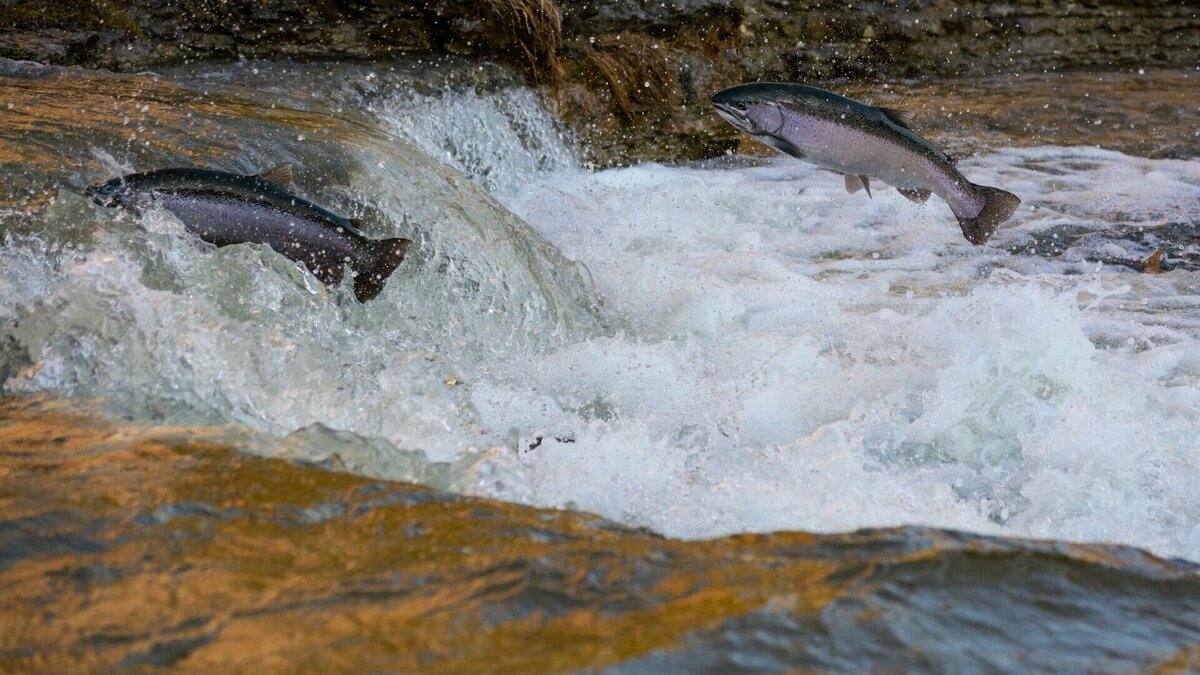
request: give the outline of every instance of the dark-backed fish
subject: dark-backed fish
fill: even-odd
[[[304,266],[323,283],[336,285],[342,281],[345,264],[352,270],[354,292],[359,301],[368,301],[380,293],[387,279],[404,258],[412,241],[402,238],[371,240],[359,232],[355,222],[292,194],[291,167],[283,166],[257,175],[247,175],[200,169],[174,168],[131,174],[86,188],[96,203],[105,206],[121,206],[136,211],[151,203],[157,203],[177,217],[187,229],[209,243],[219,246],[247,243],[264,244]]]
[[[784,83],[754,83],[732,87],[716,93],[711,100],[718,113],[739,130],[780,151],[844,175],[845,189],[852,194],[864,188],[870,197],[870,177],[896,187],[902,195],[915,202],[924,203],[932,192],[948,202],[967,240],[975,244],[985,244],[1000,223],[1009,218],[1021,202],[1017,196],[1001,189],[971,183],[957,170],[953,160],[910,129],[906,113],[893,109],[870,106],[816,87]]]

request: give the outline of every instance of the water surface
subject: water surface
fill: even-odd
[[[959,166],[975,182],[1003,186],[1024,198],[1021,209],[985,248],[965,243],[943,202],[913,205],[883,185],[874,198],[845,194],[837,177],[785,157],[731,157],[698,165],[586,170],[571,140],[529,90],[414,83],[413,69],[248,64],[158,76],[120,76],[9,65],[4,158],[12,180],[4,216],[5,391],[105,397],[113,410],[143,418],[238,425],[261,436],[257,451],[324,458],[334,451],[353,472],[411,479],[413,457],[473,468],[461,473],[433,471],[458,490],[537,505],[577,507],[683,538],[780,529],[827,531],[908,524],[1145,547],[1161,555],[1200,558],[1198,403],[1200,168],[1190,144],[1145,146],[1133,126],[1107,118],[1118,96],[1147,109],[1154,137],[1195,138],[1195,101],[1145,93],[1176,91],[1195,74],[1172,72],[899,87],[937,130],[946,127],[924,101],[946,89],[979,95],[997,128],[970,111],[948,143],[975,143]],[[359,306],[270,251],[250,246],[209,250],[162,210],[136,217],[97,209],[77,194],[86,183],[120,172],[187,163],[252,172],[283,161],[296,164],[303,193],[368,222],[373,236],[413,236],[420,244],[377,302]],[[1002,102],[1020,110],[1054,97],[1065,111],[1109,124],[1065,124],[1022,137]]]

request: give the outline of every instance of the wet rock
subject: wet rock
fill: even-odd
[[[747,0],[743,47],[743,66],[751,79],[817,80],[835,78],[955,77],[1037,72],[1070,68],[1115,68],[1183,65],[1195,62],[1200,52],[1200,15],[1185,5],[1162,5],[1123,0],[1060,4],[1023,0],[1009,3],[925,1],[896,4],[879,1],[836,5],[818,0]]]
[[[185,8],[155,0],[64,1],[16,0],[0,10],[0,57],[135,71],[192,60],[255,58],[377,59],[438,53],[496,60],[518,66],[531,83],[547,87],[563,117],[579,131],[595,164],[606,165],[649,159],[672,160],[709,157],[737,146],[737,136],[708,109],[707,96],[724,85],[753,80],[798,81],[836,87],[846,82],[991,76],[1069,70],[1191,67],[1200,60],[1200,16],[1189,5],[1116,0],[1064,4],[1025,0],[1003,3],[920,0],[898,4],[881,0],[847,4],[812,0],[485,0],[477,3],[464,0],[341,0],[243,0],[191,3]]]
[[[735,28],[743,18],[743,3],[722,0],[559,0],[563,16],[563,29],[570,34],[583,36],[608,34],[632,31],[662,35],[678,35],[688,30],[722,24]]]
[[[481,2],[463,2],[455,0],[443,0],[436,4],[432,24],[445,30],[442,43],[443,48],[453,53],[468,55],[489,55],[522,65],[533,84],[553,83],[561,75],[558,54],[562,39],[560,10],[554,0],[485,0]]]
[[[524,54],[519,9],[533,4],[554,7],[550,0],[530,0],[526,3],[492,2],[487,3],[357,0],[333,4],[319,0],[276,0],[190,3],[186,8],[154,0],[69,1],[57,4],[40,0],[17,0],[0,11],[0,56],[56,64],[136,70],[193,60],[255,58],[381,58],[434,51],[461,53],[503,59],[547,59],[554,55],[543,50]]]
[[[784,532],[696,541],[671,540],[579,512],[548,510],[445,494],[407,483],[388,483],[240,453],[214,440],[220,430],[202,427],[151,428],[114,422],[70,401],[0,398],[0,604],[0,657],[12,671],[103,671],[170,667],[203,672],[277,671],[526,672],[594,671],[724,672],[735,662],[766,672],[903,670],[1006,671],[1019,662],[1025,671],[1192,672],[1200,662],[1200,574],[1193,563],[1159,559],[1135,548],[1012,539],[914,527],[824,535]],[[139,524],[136,516],[166,508],[173,517]]]

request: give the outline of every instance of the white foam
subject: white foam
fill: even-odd
[[[395,224],[412,219],[424,232],[423,250],[371,307],[335,301],[284,258],[250,246],[204,252],[159,212],[125,225],[106,223],[94,248],[59,254],[25,241],[0,249],[0,318],[36,364],[10,376],[5,389],[109,395],[144,414],[235,423],[284,440],[248,448],[321,458],[343,443],[346,466],[366,474],[422,479],[428,469],[402,448],[469,467],[434,483],[539,505],[574,506],[685,538],[777,529],[833,530],[918,523],[1006,534],[1135,544],[1165,555],[1200,557],[1200,286],[1193,271],[1146,275],[1093,262],[1076,247],[1057,257],[1021,253],[1067,226],[1097,229],[1193,222],[1200,197],[1200,162],[1138,159],[1098,149],[1050,147],[1000,150],[962,163],[971,180],[1013,190],[1024,204],[986,248],[965,243],[945,203],[912,204],[888,188],[847,196],[840,178],[787,158],[683,167],[648,165],[598,172],[582,171],[531,94],[507,92],[497,97],[456,94],[442,101],[403,97],[380,121],[473,177],[589,273],[619,329],[563,329],[589,300],[558,257],[449,170],[426,171],[405,145],[392,154],[363,150],[361,182]],[[1147,256],[1144,245],[1111,238],[1103,256]],[[469,449],[493,448],[474,465]]]
[[[599,287],[634,324],[628,334],[572,345],[539,362],[492,369],[492,381],[473,390],[484,424],[522,429],[521,492],[505,495],[547,505],[574,505],[679,536],[704,537],[744,530],[802,529],[824,531],[914,523],[1017,535],[1131,543],[1169,555],[1200,558],[1200,399],[1197,331],[1159,332],[1162,313],[1139,304],[1194,294],[1195,273],[1177,272],[1155,277],[1089,264],[1083,274],[1064,274],[1071,261],[1008,254],[1005,243],[1064,222],[1158,224],[1184,218],[1200,199],[1197,163],[1143,160],[1097,149],[1039,148],[1002,151],[964,164],[964,172],[977,182],[1005,186],[1023,196],[1024,206],[991,247],[965,243],[948,208],[937,199],[918,207],[886,188],[872,198],[845,194],[837,177],[784,158],[754,167],[694,168],[647,165],[595,173],[568,171],[546,176],[542,190],[502,195],[502,200],[593,273]]]
[[[565,141],[566,132],[558,126],[530,89],[506,88],[487,96],[470,89],[455,90],[432,96],[409,92],[400,93],[388,99],[380,112],[381,119],[394,131],[426,152],[429,156],[462,172],[489,190],[515,191],[531,176],[543,171],[561,170],[578,164],[576,154]]]

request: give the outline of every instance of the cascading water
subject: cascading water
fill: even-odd
[[[492,180],[494,195],[573,259],[583,261],[629,325],[624,332],[566,345],[534,363],[498,364],[471,391],[485,425],[521,429],[516,471],[522,491],[491,494],[541,504],[578,506],[677,536],[704,537],[746,530],[801,529],[823,531],[912,523],[1030,536],[1135,543],[1169,555],[1200,557],[1200,500],[1191,486],[1200,476],[1200,411],[1197,309],[1194,240],[1182,235],[1200,203],[1200,167],[1193,161],[1142,159],[1104,150],[1061,147],[1004,149],[964,162],[964,171],[981,183],[1008,186],[1026,200],[1018,221],[983,249],[964,243],[948,208],[938,201],[918,207],[887,191],[873,199],[843,194],[838,178],[786,158],[685,167],[648,165],[593,173],[576,167],[536,168],[526,156],[498,160],[518,134],[493,145],[493,154],[462,151],[423,129],[406,135],[430,152],[445,151],[466,174]],[[476,97],[470,109],[460,95],[422,103],[422,119],[483,119],[503,98]],[[1132,271],[1162,245],[1178,271],[1157,277]],[[1024,253],[1053,244],[1053,257]]]
[[[28,189],[58,185],[51,204],[4,203],[7,243],[0,253],[1,362],[7,392],[52,391],[107,397],[118,411],[177,420],[238,423],[253,431],[255,451],[321,459],[336,451],[350,469],[371,475],[429,479],[462,490],[529,503],[577,507],[684,538],[776,529],[837,530],[908,523],[1006,534],[1136,544],[1163,555],[1200,559],[1200,439],[1200,324],[1194,236],[1200,167],[1194,160],[1145,159],[1082,147],[1000,148],[962,162],[966,176],[1021,194],[1024,206],[987,248],[965,243],[945,203],[911,204],[890,190],[846,196],[838,178],[786,158],[587,171],[535,97],[525,89],[419,91],[363,69],[339,69],[335,85],[312,85],[310,72],[248,63],[225,72],[170,81],[112,77],[134,104],[95,93],[92,109],[120,107],[125,116],[52,131],[46,157],[23,160],[46,170]],[[290,159],[308,196],[368,219],[374,235],[410,235],[420,244],[377,301],[359,306],[341,289],[325,289],[282,256],[252,246],[208,251],[161,210],[135,218],[96,210],[77,194],[84,183],[107,176],[50,168],[52,158],[69,157],[99,174],[103,152],[132,169],[199,163],[249,171]],[[295,100],[279,110],[252,88],[251,69],[287,80]],[[1161,245],[1171,272],[1154,276],[1133,271]],[[458,467],[434,472],[405,449]],[[199,139],[217,127],[223,131],[208,148]]]
[[[12,394],[48,390],[76,396],[104,396],[116,411],[171,420],[242,424],[254,431],[283,435],[316,423],[447,461],[504,440],[480,425],[464,386],[461,369],[493,355],[516,356],[605,331],[606,320],[580,270],[472,183],[366,119],[276,107],[247,98],[256,92],[205,79],[189,88],[158,78],[77,74],[21,70],[10,81],[17,124],[59,105],[63,83],[76,89],[71,106],[44,128],[22,146],[46,148],[17,175],[15,197],[6,201],[6,245],[0,252],[0,311],[5,329],[5,389]],[[363,217],[372,236],[405,235],[418,243],[379,298],[364,306],[351,300],[347,288],[327,288],[274,251],[250,245],[213,250],[186,233],[170,213],[154,208],[137,217],[95,208],[80,193],[85,184],[108,177],[103,163],[137,170],[198,163],[197,155],[214,167],[251,172],[282,161],[291,162],[306,194],[344,213]],[[386,459],[361,470],[394,477]],[[112,108],[120,113],[101,119],[94,112]],[[198,134],[213,136],[207,148]]]

